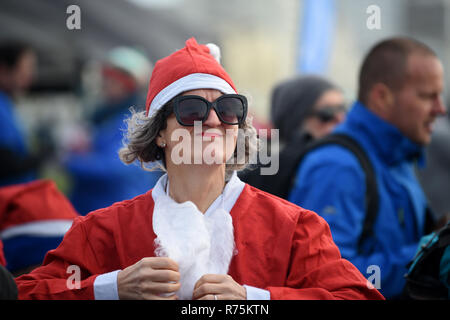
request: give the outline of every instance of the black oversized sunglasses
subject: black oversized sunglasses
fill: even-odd
[[[244,123],[247,113],[247,100],[245,96],[237,94],[224,94],[213,102],[210,102],[201,96],[193,95],[178,96],[173,99],[173,108],[177,121],[184,126],[194,126],[194,121],[206,121],[212,108],[214,109],[221,122],[230,125],[239,125]]]
[[[336,119],[337,114],[346,112],[346,108],[345,105],[341,105],[337,106],[325,106],[318,110],[313,110],[309,115],[317,118],[323,123],[326,123],[332,121]]]

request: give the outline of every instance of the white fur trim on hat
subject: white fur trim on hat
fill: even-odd
[[[194,73],[181,78],[172,83],[159,92],[154,98],[149,108],[148,117],[152,117],[163,105],[178,95],[186,91],[198,89],[215,89],[220,91],[225,94],[236,94],[235,90],[223,79],[214,75],[202,73]]]

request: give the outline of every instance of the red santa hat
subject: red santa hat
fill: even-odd
[[[194,38],[190,38],[186,43],[185,47],[160,60],[155,64],[150,81],[146,104],[146,110],[149,117],[153,116],[162,106],[176,96],[186,91],[198,89],[215,89],[220,91],[225,94],[238,93],[230,77],[220,64],[220,48],[213,44],[201,45]]]

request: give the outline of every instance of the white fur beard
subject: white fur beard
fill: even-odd
[[[195,284],[204,274],[227,274],[234,249],[234,235],[231,215],[223,209],[219,208],[207,216],[200,212],[192,202],[177,203],[166,196],[161,196],[156,200],[153,215],[153,226],[156,236],[155,243],[156,247],[155,254],[159,257],[168,257],[178,263],[180,275],[180,290],[176,293],[180,300],[192,299],[192,295]]]

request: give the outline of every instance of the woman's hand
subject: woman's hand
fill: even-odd
[[[246,300],[247,298],[246,293],[246,289],[242,286],[235,282],[233,278],[229,275],[217,274],[206,274],[200,278],[194,286],[193,296],[193,300]]]
[[[176,262],[168,258],[162,257],[149,257],[143,259],[119,272],[117,278],[117,282],[119,299],[139,299],[152,300],[157,299],[174,300],[178,298],[174,293],[180,289],[180,275],[178,271],[178,266]]]

